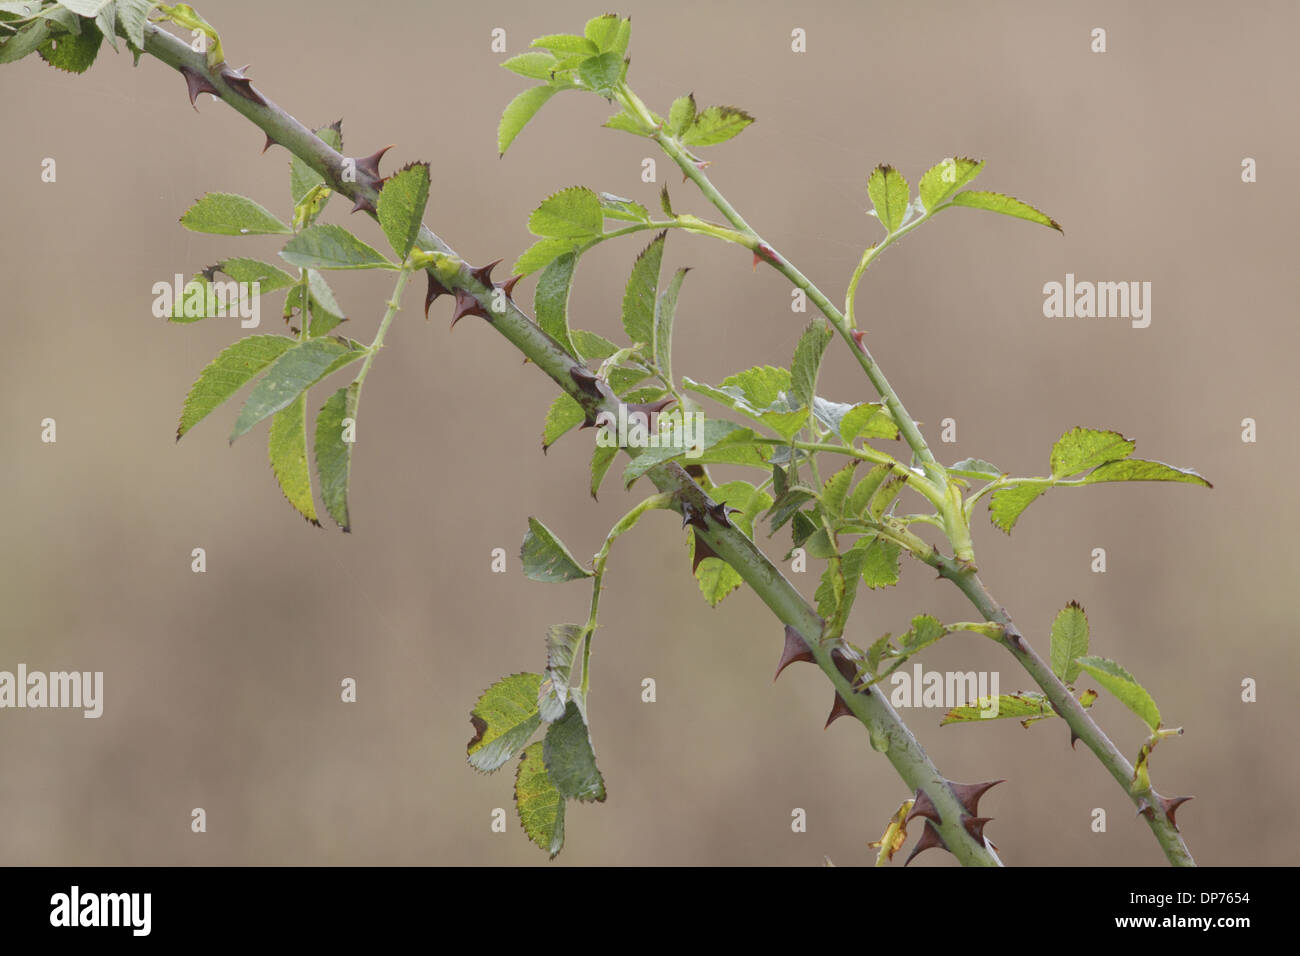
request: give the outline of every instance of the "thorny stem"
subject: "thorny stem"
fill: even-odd
[[[949,784],[882,693],[856,693],[831,658],[832,645],[819,640],[824,623],[794,587],[743,532],[730,522],[720,523],[711,516],[695,532],[741,576],[781,621],[805,637],[816,661],[854,715],[867,727],[874,749],[881,750],[908,786],[929,796],[941,819],[936,826],[948,849],[963,865],[1000,866],[1001,862],[986,842],[974,840],[962,823],[966,810]],[[331,188],[350,198],[376,202],[380,183],[368,174],[345,182],[342,176],[344,157],[264,95],[255,102],[234,89],[183,41],[151,24],[145,26],[145,51],[173,69],[184,68],[202,75],[218,92],[221,99],[322,176]],[[617,414],[618,402],[612,396],[596,395],[580,386],[573,373],[588,370],[507,298],[503,307],[493,305],[493,290],[472,275],[463,261],[453,276],[437,272],[443,285],[470,293],[491,317],[490,324],[584,408],[593,420],[601,410]],[[672,461],[651,468],[646,474],[661,492],[672,494],[678,511],[689,507],[696,514],[705,514],[717,504],[693,481],[682,466]],[[423,225],[415,243],[420,249],[455,258],[454,250]],[[899,405],[899,418],[910,422]]]
[[[956,559],[944,557],[932,550],[929,562],[958,587],[989,621],[1004,624],[1006,634],[1002,642],[1045,693],[1077,737],[1084,741],[1140,808],[1145,798],[1153,810],[1144,814],[1169,862],[1179,867],[1196,865],[1176,826],[1160,810],[1153,788],[1135,790],[1134,768],[1036,652],[1028,644],[1003,607],[997,603],[974,572],[970,540],[969,509],[963,506],[959,487],[949,481],[945,470],[936,462],[918,428],[863,343],[853,337],[853,322],[840,313],[823,293],[751,228],[670,133],[656,122],[646,106],[624,83],[619,92],[620,103],[642,122],[652,138],[726,218],[753,241],[749,247],[806,293],[849,345],[892,414],[901,433],[932,479],[933,488],[947,500],[938,503],[944,530],[955,547]],[[845,303],[850,312],[858,281],[873,260],[897,239],[933,215],[935,209],[917,218],[865,253],[853,275]],[[1083,484],[1049,479],[1017,480],[1023,484]],[[912,487],[921,491],[921,476],[913,475]],[[845,452],[837,445],[818,450]],[[998,486],[1001,478],[980,493]]]

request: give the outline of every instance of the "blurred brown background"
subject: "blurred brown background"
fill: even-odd
[[[309,528],[282,500],[265,461],[265,427],[228,448],[233,401],[177,446],[174,425],[190,382],[241,330],[226,322],[172,327],[150,316],[151,285],[233,254],[275,258],[276,239],[224,239],[185,232],[176,219],[205,190],[240,192],[287,216],[287,156],[227,107],[204,96],[196,115],[173,71],[106,50],[86,77],[61,75],[34,58],[0,69],[0,175],[8,186],[0,234],[3,551],[1,668],[104,670],[105,716],[92,722],[74,711],[0,711],[0,862],[32,864],[545,863],[519,830],[510,799],[513,768],[483,777],[464,764],[470,705],[498,675],[542,667],[545,627],[586,614],[586,585],[539,585],[522,577],[516,555],[529,514],[541,517],[584,557],[633,501],[612,475],[598,504],[586,492],[590,434],[566,436],[543,458],[538,434],[554,388],[481,321],[448,335],[445,299],[425,324],[413,290],[366,387],[352,485],[354,534]],[[1216,488],[1148,484],[1054,491],[1027,512],[1010,539],[979,517],[975,541],[985,579],[1043,653],[1054,612],[1074,598],[1089,611],[1094,652],[1122,660],[1186,734],[1155,752],[1157,786],[1197,798],[1179,817],[1201,863],[1296,864],[1294,690],[1296,241],[1295,6],[1286,4],[633,3],[632,85],[657,110],[691,89],[701,104],[743,105],[759,118],[738,140],[710,151],[713,179],[761,232],[837,300],[863,246],[879,236],[864,189],[870,167],[888,160],[910,178],[954,152],[988,159],[977,187],[1010,192],[1050,212],[1066,234],[970,210],[947,213],[882,258],[862,286],[857,307],[873,350],[933,442],[943,417],[957,418],[959,443],[937,447],[946,462],[975,454],[1019,473],[1042,474],[1055,437],[1075,424],[1122,429],[1146,456],[1200,469]],[[595,655],[592,719],[609,802],[569,808],[566,864],[860,864],[906,791],[851,721],[820,729],[832,697],[821,674],[803,666],[771,685],[781,629],[749,591],[710,611],[695,590],[677,521],[654,515],[615,549]],[[208,2],[199,8],[265,93],[312,126],[342,117],[348,154],[398,142],[383,169],[420,157],[435,164],[428,222],[473,263],[517,255],[528,243],[526,214],[552,190],[578,183],[651,202],[666,181],[680,211],[710,212],[661,158],[658,185],[639,181],[646,142],[598,127],[611,111],[590,96],[558,96],[498,162],[494,136],[500,110],[526,81],[498,68],[488,34],[504,26],[511,55],[541,34],[576,30],[604,8],[585,4],[294,3]],[[938,728],[940,711],[903,711],[940,767],[958,781],[1010,778],[981,805],[1007,863],[1155,864],[1163,857],[1117,786],[1059,724]],[[786,363],[806,317],[790,314],[787,283],[730,247],[675,234],[664,266],[693,265],[678,311],[677,370],[708,382],[757,363]],[[1070,271],[1080,279],[1152,281],[1153,324],[1042,317],[1042,285]],[[897,590],[863,593],[849,637],[864,644],[923,610],[953,621],[973,615],[956,591],[910,561]],[[580,270],[574,324],[612,335],[637,238],[597,249]],[[925,654],[926,668],[1000,669],[1003,693],[1029,686],[1008,656],[969,634]],[[370,340],[390,284],[383,275],[339,275],[332,280],[358,338]],[[875,397],[837,340],[820,390],[843,402]],[[1136,754],[1143,729],[1112,697],[1094,711],[1125,753]],[[327,215],[382,247],[381,232],[336,201]],[[492,548],[510,552],[510,574],[489,573]],[[342,677],[359,680],[359,703],[338,702]],[[509,833],[490,833],[492,808],[508,808]],[[1109,572],[1089,572],[1091,548],[1107,548]],[[658,679],[658,703],[640,703],[640,679]],[[207,809],[208,833],[190,833],[190,808]],[[1259,680],[1259,703],[1239,701],[1244,676]],[[1108,53],[1089,52],[1091,28],[1108,30]],[[791,808],[808,810],[808,833],[790,833]],[[58,444],[38,440],[45,416],[58,419]],[[1091,808],[1109,811],[1108,833],[1090,832]],[[1258,419],[1259,444],[1239,440],[1245,416]],[[1259,183],[1239,181],[1245,156],[1258,160]],[[808,53],[789,52],[792,28],[807,30]],[[58,183],[40,182],[42,158],[57,159]],[[207,548],[207,574],[189,570],[195,546]]]

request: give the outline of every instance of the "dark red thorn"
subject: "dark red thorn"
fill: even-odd
[[[963,826],[975,841],[982,845],[984,842],[984,826],[994,818],[986,817],[966,817],[963,821]]]
[[[633,413],[640,413],[646,416],[648,424],[651,429],[655,428],[656,416],[667,406],[677,400],[672,396],[667,396],[655,402],[649,403],[635,403],[626,405],[629,416]]]
[[[355,160],[355,167],[368,173],[375,179],[380,179],[378,167],[381,159],[387,151],[394,147],[395,143],[384,147],[367,157],[360,158]]]
[[[696,528],[703,530],[707,530],[707,523],[705,519],[705,513],[699,510],[694,504],[689,501],[683,501],[682,506],[683,527],[689,524]]]
[[[784,634],[785,634],[784,645],[779,663],[773,678],[774,683],[786,667],[795,662],[814,662],[815,658],[806,640],[794,629],[786,624]]]
[[[937,829],[927,820],[922,834],[904,864],[905,868],[920,853],[932,848],[948,849]]]
[[[439,296],[452,294],[449,290],[445,287],[432,271],[426,272],[428,282],[424,306],[424,313],[427,321],[430,306]]]
[[[824,726],[824,729],[828,728],[834,721],[844,716],[852,716],[852,711],[837,691],[832,710]]]
[[[1077,742],[1081,739],[1075,732],[1071,727],[1070,734],[1070,746],[1073,751]]]
[[[712,557],[719,557],[697,532],[694,536],[694,552],[692,568],[694,574],[703,560]]]
[[[864,330],[855,330],[850,333],[860,351],[866,351],[863,339],[866,334]]]
[[[704,477],[706,473],[703,465],[693,464],[688,464],[685,469],[688,475],[694,479],[698,479]]]
[[[262,106],[266,106],[266,100],[253,88],[249,79],[243,75],[243,71],[234,69],[227,66],[221,70],[221,77],[231,88],[234,92],[248,100]]]
[[[365,210],[371,213],[375,213],[376,209],[374,203],[364,196],[358,196],[350,212],[355,213],[356,211]]]
[[[985,792],[1005,780],[1000,779],[988,782],[975,784],[961,784],[945,781],[971,818],[978,818],[978,803]],[[912,811],[908,814],[905,823],[920,815],[936,823],[940,822],[940,817],[930,797],[921,789],[916,794]]]
[[[523,274],[517,274],[512,276],[499,286],[504,292],[508,299],[512,299],[514,289],[517,283],[523,278]]]
[[[220,93],[205,76],[188,67],[182,66],[178,69],[186,80],[188,95],[193,108],[197,111],[196,98],[201,93],[207,93],[219,98]]]
[[[455,293],[456,299],[456,304],[451,323],[451,329],[461,319],[467,315],[475,315],[491,320],[489,315],[474,296],[465,290],[457,289]]]
[[[1160,797],[1159,800],[1161,807],[1165,815],[1177,832],[1178,828],[1175,817],[1176,812],[1181,805],[1195,798],[1191,796],[1184,796],[1182,797],[1168,798]]]
[[[494,285],[491,280],[491,271],[504,260],[499,259],[477,269],[471,268],[469,271],[472,276],[485,286],[490,288]]]
[[[708,508],[708,514],[720,525],[724,527],[728,527],[732,524],[728,516],[729,513],[739,513],[739,509],[733,508],[720,503],[716,503]]]
[[[279,145],[270,135],[269,133],[265,133],[265,143],[261,152],[264,154],[272,145]]]
[[[756,272],[757,266],[760,261],[760,257],[756,251],[753,256],[752,271]]]
[[[608,387],[595,374],[580,366],[570,367],[569,374],[581,390],[594,397],[605,398]]]

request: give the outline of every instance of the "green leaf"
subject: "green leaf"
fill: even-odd
[[[859,460],[854,459],[831,475],[825,482],[819,497],[824,513],[830,518],[839,518],[843,514],[845,501]]]
[[[654,314],[659,274],[667,230],[656,235],[637,258],[626,286],[622,309],[623,326],[631,342],[652,344],[654,340]]]
[[[154,5],[153,0],[117,0],[116,15],[118,28],[134,50],[143,50],[145,26],[149,12]]]
[[[993,192],[965,191],[954,195],[951,201],[953,205],[982,209],[1034,222],[1063,232],[1059,224],[1035,208],[1013,197]]]
[[[232,235],[290,234],[292,230],[258,203],[246,197],[227,193],[207,193],[191,207],[180,219],[181,224],[189,230],[209,234]]]
[[[615,14],[607,14],[590,19],[585,25],[584,35],[601,52],[616,50],[617,55],[622,55],[622,51],[616,49],[617,44],[623,19]]]
[[[528,531],[525,536],[521,550],[521,557],[524,573],[531,580],[543,582],[562,582],[592,577],[593,572],[579,565],[567,548],[544,524],[530,516]]]
[[[803,505],[817,497],[817,493],[813,489],[800,485],[792,485],[776,498],[768,513],[770,520],[769,537],[783,526],[786,522],[791,520]]]
[[[233,257],[221,261],[210,269],[220,271],[236,282],[259,283],[259,293],[265,294],[294,284],[298,280],[274,266],[256,259],[241,257]]]
[[[681,137],[695,120],[697,112],[696,103],[692,93],[675,99],[670,109],[668,121],[668,131],[672,136]]]
[[[70,31],[60,20],[76,23],[77,16],[68,10],[55,10],[59,16],[42,17],[32,20],[7,39],[0,47],[0,64],[17,61],[37,50],[53,36],[67,38]],[[0,31],[0,37],[6,36],[7,31]]]
[[[880,165],[875,168],[869,177],[867,187],[877,217],[888,233],[893,233],[903,224],[909,203],[910,191],[907,181],[896,169],[888,165]]]
[[[517,771],[515,785],[515,800],[521,825],[531,841],[548,852],[552,859],[561,851],[564,841],[565,800],[552,783],[543,757],[544,741],[538,741],[524,750]]]
[[[905,483],[903,479],[897,476],[892,476],[883,483],[881,487],[872,498],[868,505],[866,514],[871,518],[878,521],[885,513],[903,490]]]
[[[898,543],[877,537],[861,539],[855,543],[855,548],[861,547],[864,551],[864,559],[861,572],[863,580],[869,588],[875,589],[897,585],[900,575],[900,563],[901,547]]]
[[[792,382],[788,370],[767,366],[752,368],[728,377],[718,387],[701,384],[683,376],[683,384],[687,389],[710,398],[773,429],[784,438],[790,438],[807,423],[807,412],[791,400],[787,393]]]
[[[597,445],[594,449],[591,464],[591,483],[590,488],[593,499],[598,498],[598,492],[604,478],[620,450],[614,446],[601,446]]]
[[[1161,462],[1141,459],[1127,459],[1103,463],[1083,478],[1085,484],[1119,481],[1167,481],[1197,484],[1206,487],[1213,487],[1210,482],[1194,470],[1176,467]]]
[[[266,374],[254,387],[242,409],[230,436],[232,442],[244,434],[266,417],[288,406],[300,393],[331,373],[366,355],[366,349],[348,341],[334,338],[323,338],[297,343],[272,363]]]
[[[1010,695],[997,695],[997,712],[983,710],[977,705],[959,706],[947,711],[939,726],[965,722],[986,722],[996,719],[1018,718],[1026,728],[1039,720],[1058,716],[1047,696],[1037,692],[1024,692]],[[981,698],[980,703],[988,703],[987,698]],[[1084,706],[1090,706],[1091,699]],[[988,712],[992,716],[983,716]]]
[[[1126,669],[1112,660],[1094,656],[1077,658],[1076,664],[1095,679],[1107,690],[1144,721],[1152,731],[1159,729],[1161,722],[1159,710],[1149,694]]]
[[[377,201],[376,210],[379,223],[399,260],[405,260],[412,247],[421,227],[430,187],[429,167],[427,163],[413,163],[391,176],[384,183]]]
[[[955,192],[973,180],[985,166],[984,162],[962,157],[947,159],[928,170],[923,176],[919,185],[919,191],[922,202],[927,212],[932,212]]]
[[[348,386],[338,389],[326,402],[316,417],[315,453],[321,488],[321,497],[327,511],[344,532],[350,532],[350,518],[348,500],[351,459],[355,429],[359,384],[354,382]]]
[[[1126,458],[1134,451],[1135,443],[1116,432],[1077,427],[1062,435],[1054,445],[1051,455],[1051,465],[1052,475],[1057,478],[1065,478],[1104,463]]]
[[[311,190],[325,181],[320,175],[295,155],[290,158],[290,175],[291,197],[296,208],[303,201]],[[336,151],[341,151],[342,147],[341,120],[332,125],[322,127],[314,131],[319,137]]]
[[[893,471],[889,465],[879,464],[872,467],[870,471],[860,480],[846,500],[843,512],[846,517],[860,517],[866,510],[876,492]]]
[[[82,17],[93,18],[97,16],[103,8],[108,6],[114,0],[58,0],[59,5],[68,9]]]
[[[570,330],[570,339],[579,352],[579,357],[583,359],[604,359],[614,354],[618,349],[616,345],[603,337],[594,333],[582,330]]]
[[[643,449],[628,465],[623,473],[624,487],[629,487],[648,470],[658,464],[683,456],[692,449],[686,447],[686,434],[678,435],[675,429],[667,429],[658,433],[659,446]],[[752,430],[737,425],[733,422],[709,419],[703,422],[703,427],[694,433],[700,451],[707,451],[722,443],[748,444],[754,436]]]
[[[1051,629],[1050,659],[1053,671],[1066,685],[1072,685],[1079,674],[1080,668],[1075,659],[1087,654],[1089,643],[1089,625],[1083,608],[1076,602],[1072,601],[1057,614]]]
[[[1044,484],[1022,484],[1008,486],[995,490],[990,497],[989,504],[990,521],[998,528],[1009,534],[1022,512],[1048,489]]]
[[[548,667],[539,688],[539,713],[543,721],[556,721],[563,716],[570,701],[570,682],[576,651],[586,631],[582,625],[572,624],[551,625],[548,631],[546,644]]]
[[[726,141],[737,135],[754,122],[754,118],[742,109],[728,106],[713,106],[705,109],[696,116],[688,129],[678,137],[682,144],[689,147],[712,146]]]
[[[603,127],[622,131],[643,137],[648,137],[652,134],[642,124],[640,120],[624,111],[610,117],[603,123]]]
[[[502,113],[498,128],[498,153],[502,157],[525,126],[559,89],[548,85],[539,85],[523,91],[514,97]]]
[[[177,434],[178,440],[212,411],[268,366],[297,344],[293,338],[277,335],[252,335],[241,339],[221,352],[214,361],[205,368],[190,390],[183,407]]]
[[[530,45],[534,48],[546,49],[556,54],[572,53],[595,54],[599,52],[597,47],[590,39],[570,34],[553,34],[534,39]]]
[[[306,394],[305,390],[287,407],[274,415],[269,432],[268,452],[272,469],[285,497],[294,508],[313,524],[320,526],[313,499],[307,451],[306,416]]]
[[[859,437],[869,440],[876,438],[893,440],[898,438],[899,430],[888,409],[878,403],[863,403],[851,407],[840,419],[836,430],[846,444],[851,445]]]
[[[678,298],[683,279],[690,268],[683,267],[676,271],[667,288],[657,299],[653,321],[653,348],[654,360],[666,381],[673,382],[671,354],[672,350],[672,332]]]
[[[499,65],[526,78],[548,80],[558,60],[555,56],[547,52],[537,51],[533,51],[520,54],[510,58]]]
[[[650,214],[644,205],[631,200],[602,192],[598,196],[605,218],[631,222],[650,223]]]
[[[825,350],[832,337],[832,333],[828,325],[822,319],[814,319],[809,325],[798,342],[794,354],[791,369],[791,392],[801,405],[808,407],[813,405],[820,366]]]
[[[594,92],[609,99],[613,97],[614,89],[622,77],[623,59],[621,55],[611,51],[588,58],[581,63],[578,69],[578,74],[584,84]]]
[[[972,458],[967,458],[953,464],[947,468],[950,473],[965,477],[996,479],[1005,474],[995,465],[982,459]]]
[[[761,513],[771,505],[771,497],[746,481],[733,481],[715,487],[709,493],[715,501],[738,510],[730,515],[730,520],[748,537],[752,538],[754,522]],[[707,557],[696,566],[695,574],[702,596],[714,608],[729,594],[742,584],[743,580],[737,571],[719,557]],[[690,533],[690,555],[693,563],[698,540],[693,526]]]
[[[50,65],[64,71],[77,74],[84,73],[93,63],[105,36],[94,22],[86,22],[78,35],[59,34],[46,41],[39,47],[38,52],[41,58]]]
[[[535,291],[534,308],[538,325],[560,344],[568,352],[573,354],[576,350],[570,336],[567,318],[567,308],[577,261],[577,254],[571,252],[560,256],[549,263],[540,277]]]
[[[467,745],[468,762],[477,770],[491,772],[505,764],[513,755],[521,750],[541,724],[538,708],[538,698],[542,676],[532,673],[519,673],[500,679],[484,692],[470,713],[476,736]]]
[[[333,224],[316,224],[306,229],[291,239],[280,253],[282,258],[294,265],[305,268],[330,269],[344,269],[397,268],[385,257],[344,228]]]
[[[596,765],[588,728],[575,702],[570,699],[562,717],[549,727],[544,740],[543,758],[552,783],[562,797],[586,802],[606,800],[604,781]]]
[[[310,303],[311,321],[308,335],[315,337],[326,334],[342,322],[344,318],[342,311],[325,279],[316,269],[307,269],[308,291]]]
[[[528,227],[535,235],[548,238],[575,239],[588,239],[602,235],[604,217],[599,198],[593,191],[585,187],[576,186],[562,190],[548,197],[529,217]]]
[[[547,449],[561,436],[584,421],[586,417],[586,413],[576,400],[566,393],[561,393],[553,401],[546,416],[543,434],[543,450]]]
[[[518,258],[512,267],[511,272],[523,276],[528,275],[544,267],[558,257],[570,252],[576,252],[579,245],[578,241],[570,239],[559,239],[545,238],[537,241]]]

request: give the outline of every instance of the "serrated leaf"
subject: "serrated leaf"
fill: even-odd
[[[878,521],[882,517],[904,488],[904,481],[897,476],[891,476],[882,485],[872,497],[868,504],[866,514]]]
[[[559,256],[578,250],[579,241],[570,239],[547,239],[538,240],[518,258],[512,267],[510,272],[523,276],[528,275],[544,267]]]
[[[576,400],[566,393],[561,393],[553,401],[546,415],[543,434],[543,450],[547,449],[561,436],[584,421],[586,417],[586,413]]]
[[[816,498],[817,494],[815,490],[801,485],[792,485],[783,493],[779,495],[769,510],[768,515],[770,522],[769,536],[773,535],[802,508],[804,504]]]
[[[221,261],[214,267],[236,282],[259,283],[259,293],[268,293],[294,284],[298,280],[273,265],[255,259],[243,257],[233,257]]]
[[[326,402],[317,415],[315,437],[315,453],[321,488],[321,497],[327,512],[344,532],[350,531],[350,517],[348,499],[353,441],[344,440],[355,436],[357,405],[359,385],[355,381],[348,386],[338,389]]]
[[[582,625],[572,624],[559,624],[548,627],[547,642],[547,670],[539,688],[539,713],[543,721],[551,722],[560,719],[565,713],[570,700],[570,682],[576,651],[586,631]]]
[[[548,852],[552,859],[561,851],[564,841],[565,800],[552,783],[543,758],[544,741],[538,741],[527,748],[522,754],[516,775],[515,796],[517,810],[521,825],[531,841]]]
[[[614,446],[601,446],[597,445],[594,449],[591,464],[591,482],[590,486],[591,494],[594,499],[598,497],[598,492],[604,478],[617,455],[620,449]]]
[[[899,638],[899,652],[910,656],[935,643],[948,633],[947,628],[937,619],[930,615],[916,615],[912,620],[910,630]]]
[[[598,196],[605,218],[633,222],[650,223],[650,215],[645,206],[632,200],[602,192]]]
[[[651,135],[637,118],[624,111],[610,117],[603,123],[603,127],[622,131],[646,138]]]
[[[292,238],[280,253],[281,257],[292,264],[304,268],[331,269],[344,269],[397,268],[381,254],[344,228],[333,224],[314,224]]]
[[[738,510],[730,515],[730,519],[748,538],[753,536],[753,525],[758,516],[771,505],[771,497],[746,481],[732,481],[711,489],[710,494],[715,501]],[[696,566],[695,575],[702,595],[711,607],[715,607],[729,594],[742,584],[743,580],[737,571],[719,557],[707,557]],[[690,556],[693,562],[698,540],[695,533],[696,529],[692,527],[690,531]]]
[[[561,582],[593,577],[593,572],[579,565],[567,548],[542,522],[530,517],[528,531],[525,536],[521,550],[521,557],[524,573],[531,580],[543,582]]]
[[[93,63],[105,36],[94,22],[86,22],[82,26],[80,33],[76,35],[60,33],[45,41],[38,49],[38,53],[45,62],[58,69],[75,74],[84,73]],[[96,14],[86,14],[91,17]]]
[[[604,52],[616,49],[619,37],[620,29],[623,19],[616,14],[607,14],[590,19],[585,25],[584,32],[585,37],[592,42],[599,51]],[[622,51],[616,51],[621,57]]]
[[[846,444],[852,445],[855,440],[860,437],[866,440],[878,438],[892,440],[897,439],[899,430],[888,409],[878,403],[862,403],[852,407],[844,413],[835,429]]]
[[[528,228],[535,235],[546,238],[573,239],[588,239],[597,237],[602,234],[604,217],[600,202],[595,192],[585,187],[577,186],[564,189],[547,197],[529,217]]]
[[[247,432],[264,418],[286,407],[303,391],[333,372],[363,357],[367,351],[333,338],[320,338],[298,343],[275,360],[254,387],[243,407],[230,436],[232,442]]]
[[[875,168],[869,177],[867,186],[868,192],[878,219],[887,232],[893,233],[902,225],[908,208],[910,193],[909,185],[900,172],[888,165],[880,165]]]
[[[610,51],[586,59],[578,66],[578,74],[584,85],[596,93],[607,98],[612,98],[614,89],[621,78],[624,64],[621,54]]]
[[[534,299],[534,308],[538,325],[560,344],[570,355],[576,351],[570,336],[567,317],[568,302],[578,258],[576,253],[570,252],[556,258],[547,265],[537,283]]]
[[[951,201],[953,205],[982,209],[1037,223],[1063,232],[1059,224],[1037,209],[1013,197],[993,192],[973,191],[966,191],[955,194]]]
[[[858,460],[854,459],[827,478],[824,484],[819,497],[824,513],[831,518],[839,518],[844,512],[845,500],[858,464]]]
[[[754,122],[754,118],[742,109],[728,106],[713,106],[705,109],[696,116],[688,129],[679,136],[680,143],[689,147],[712,146],[726,141],[737,135]]]
[[[805,408],[813,405],[820,365],[827,346],[832,336],[830,328],[823,320],[814,319],[804,332],[796,346],[791,367],[791,391],[795,399]]]
[[[382,187],[376,205],[376,212],[379,223],[399,260],[404,260],[409,253],[420,230],[430,190],[430,176],[428,163],[415,163],[389,177]]]
[[[570,330],[570,339],[582,359],[604,359],[614,354],[619,349],[616,345],[604,337],[594,333],[582,330]]]
[[[697,112],[696,103],[692,93],[674,100],[671,106],[668,119],[668,132],[672,135],[678,137],[682,136],[695,120]]]
[[[1167,481],[1197,484],[1206,487],[1213,487],[1209,481],[1192,469],[1180,468],[1156,461],[1140,459],[1126,459],[1104,463],[1084,477],[1084,483],[1095,483],[1121,481]]]
[[[306,394],[305,390],[287,407],[274,415],[269,432],[268,451],[271,466],[283,493],[290,504],[312,524],[319,525],[313,497],[307,451],[306,416]]]
[[[624,486],[629,487],[648,470],[656,465],[685,455],[691,449],[686,446],[687,436],[684,431],[678,436],[679,429],[667,429],[658,433],[659,446],[643,449],[628,465],[623,474]],[[689,436],[696,439],[696,446],[702,453],[723,443],[748,444],[754,436],[752,430],[737,425],[729,421],[706,419],[702,427]]]
[[[1066,478],[1107,462],[1126,458],[1134,451],[1135,443],[1116,432],[1076,427],[1061,436],[1055,444],[1051,453],[1051,465],[1052,475],[1057,478]]]
[[[1113,660],[1094,656],[1080,657],[1076,662],[1081,669],[1089,674],[1122,703],[1143,720],[1152,731],[1159,729],[1161,722],[1159,710],[1150,695],[1131,673]]]
[[[144,46],[144,35],[148,14],[154,5],[154,0],[116,0],[116,17],[119,30],[134,50],[142,50]]]
[[[631,342],[652,344],[654,333],[654,313],[661,262],[667,231],[665,230],[656,235],[636,259],[626,287],[622,307],[622,318],[624,329]]]
[[[929,212],[933,212],[935,208],[945,201],[955,192],[974,179],[982,170],[986,163],[963,157],[955,157],[935,165],[923,175],[919,185],[919,192],[924,208]]]
[[[1080,667],[1076,659],[1087,654],[1089,643],[1089,625],[1083,608],[1076,602],[1072,602],[1059,612],[1052,625],[1050,642],[1050,655],[1053,672],[1067,685],[1072,685],[1080,672]]]
[[[519,673],[498,680],[483,693],[470,713],[476,734],[467,746],[467,757],[470,764],[480,771],[489,772],[496,770],[522,749],[541,724],[537,699],[542,676],[532,673]]]
[[[503,156],[513,142],[525,126],[559,89],[549,85],[540,85],[523,91],[514,97],[503,112],[498,127],[498,137],[497,141],[499,156]]]
[[[570,699],[562,717],[550,725],[544,739],[543,759],[553,785],[562,797],[587,802],[603,802],[606,798],[604,782],[596,764],[588,728],[575,702]]]
[[[290,175],[291,197],[296,208],[301,203],[312,189],[324,182],[320,174],[295,155],[290,157]],[[317,136],[336,151],[341,151],[342,145],[341,123],[322,127],[315,130]],[[327,198],[320,203],[322,210]]]
[[[531,43],[530,47],[545,49],[557,54],[576,53],[581,53],[590,55],[599,52],[595,44],[585,37],[568,34],[553,34],[534,39]]]
[[[864,582],[869,588],[875,589],[897,585],[900,575],[900,565],[901,547],[898,543],[877,537],[859,540],[854,547],[863,546],[864,556],[861,574]]]
[[[994,526],[1009,534],[1023,511],[1047,490],[1047,486],[1043,484],[1022,484],[1008,486],[995,490],[990,497],[989,504],[990,519]]]
[[[1004,473],[995,465],[982,459],[968,458],[957,462],[947,468],[948,472],[964,477],[997,479]]]
[[[522,53],[508,59],[500,64],[504,68],[527,78],[543,80],[548,80],[553,69],[558,62],[557,58],[550,53],[541,51],[532,51]]]
[[[103,8],[109,5],[114,0],[58,0],[59,5],[68,9],[82,17],[93,18],[99,14]]]
[[[343,313],[330,287],[322,275],[316,269],[307,269],[308,293],[310,302],[311,322],[309,329],[310,337],[316,337],[326,334],[339,325],[344,319]]]
[[[843,513],[846,517],[860,517],[866,510],[876,492],[893,471],[889,465],[879,464],[872,467],[870,471],[860,479],[846,500]]]
[[[665,380],[669,383],[673,383],[671,352],[672,354],[672,333],[678,297],[683,280],[689,269],[684,267],[677,270],[663,293],[659,295],[655,306],[653,322],[653,350],[654,360]]]
[[[252,335],[241,339],[221,352],[214,361],[205,368],[192,387],[185,401],[177,434],[178,440],[212,411],[297,343],[293,338],[277,335]]]
[[[976,704],[955,707],[948,711],[940,722],[940,726],[956,723],[971,722],[981,723],[997,719],[1018,719],[1026,727],[1039,720],[1058,716],[1049,699],[1036,691],[996,696],[996,711],[990,707],[982,708],[978,705],[994,703],[987,698],[980,698]]]
[[[235,194],[223,193],[207,193],[185,212],[179,222],[189,230],[209,234],[232,235],[290,234],[292,230],[262,206],[249,198]]]

